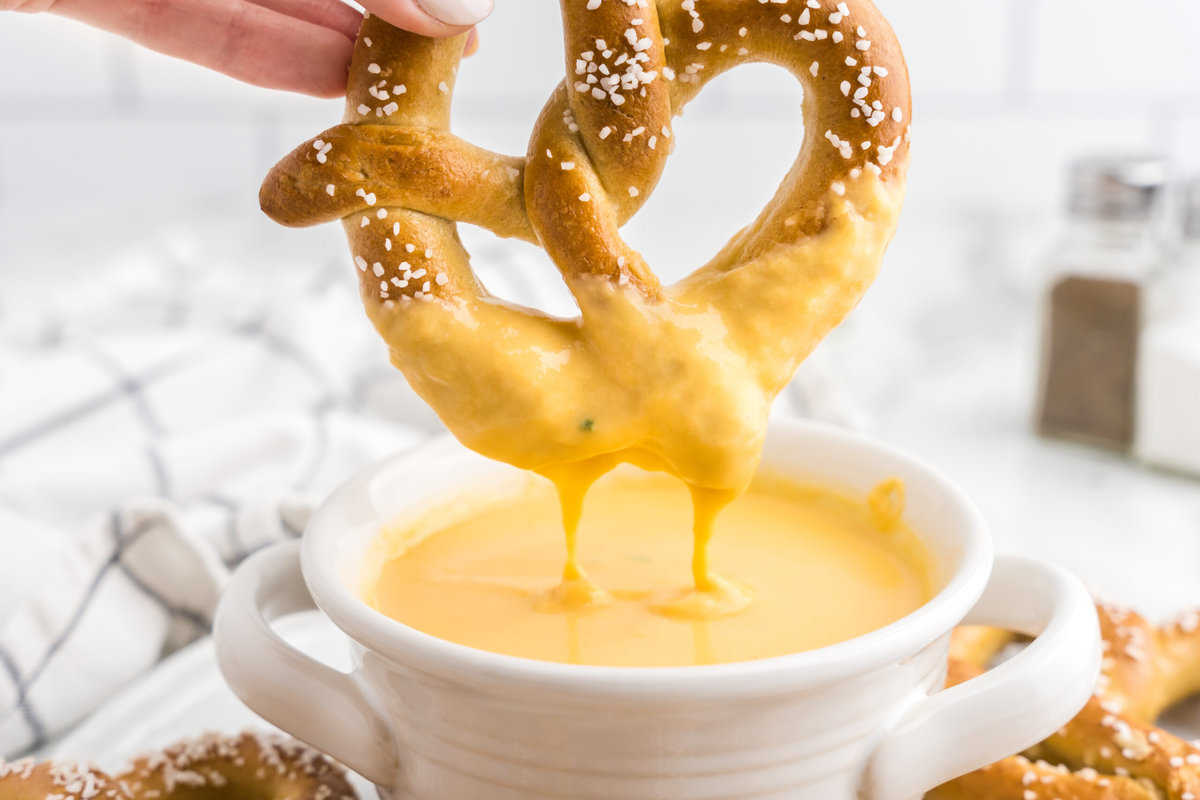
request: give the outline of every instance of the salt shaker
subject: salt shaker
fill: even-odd
[[[1167,181],[1167,163],[1155,157],[1100,157],[1077,160],[1070,168],[1067,224],[1049,259],[1049,287],[1046,295],[1037,425],[1043,435],[1077,440],[1128,452],[1134,441],[1137,366],[1144,286],[1164,256],[1164,243],[1157,223]]]
[[[1148,290],[1145,324],[1139,352],[1137,422],[1135,453],[1143,461],[1156,466],[1200,475],[1200,177],[1188,183],[1183,194],[1183,219],[1181,244]]]

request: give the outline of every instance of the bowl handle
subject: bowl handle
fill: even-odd
[[[999,557],[986,590],[963,624],[990,625],[1037,637],[1017,655],[984,674],[959,685],[919,699],[884,736],[869,759],[860,796],[868,800],[910,800],[944,782],[1025,749],[1050,735],[1078,713],[1094,690],[1100,667],[1101,643],[1094,604],[1079,580],[1065,571],[1037,561],[1012,557]]]
[[[273,631],[269,622],[279,616],[316,607],[301,574],[299,542],[288,542],[267,548],[249,558],[238,568],[221,599],[214,622],[214,639],[219,667],[231,688],[250,708],[271,723],[333,757],[379,786],[387,787],[395,781],[397,769],[391,733],[361,691],[354,677],[326,666],[292,647]]]

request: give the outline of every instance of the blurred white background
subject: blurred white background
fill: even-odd
[[[246,552],[299,531],[304,509],[359,466],[427,435],[437,423],[404,385],[358,307],[355,276],[338,225],[302,231],[279,228],[259,213],[256,194],[261,177],[285,152],[340,120],[342,105],[248,87],[59,18],[1,13],[0,41],[0,668],[11,664],[12,690],[0,669],[0,754],[43,745],[174,646],[205,631],[212,604],[171,594],[201,583],[155,568],[133,583],[138,556],[121,550],[121,519],[154,517],[170,541],[202,542],[214,555],[213,584]],[[1200,484],[1107,453],[1035,437],[1030,422],[1037,372],[1044,257],[1061,219],[1065,167],[1072,157],[1098,153],[1159,153],[1171,159],[1176,179],[1200,171],[1200,1],[1186,0],[875,0],[895,25],[910,62],[915,95],[909,204],[881,277],[860,308],[802,368],[803,391],[784,395],[784,410],[840,421],[925,458],[968,489],[993,527],[999,549],[1048,559],[1078,572],[1101,596],[1161,616],[1195,604],[1200,596]],[[677,277],[704,261],[769,198],[801,142],[800,89],[778,69],[748,66],[714,82],[675,125],[677,147],[661,186],[625,233],[664,278]],[[557,3],[547,0],[497,0],[496,14],[482,26],[482,50],[461,69],[454,129],[470,141],[522,154],[533,120],[563,71]],[[488,284],[540,295],[551,307],[565,302],[557,274],[536,249],[463,231]],[[90,644],[115,642],[126,663],[91,658]],[[101,672],[80,678],[73,645]],[[33,619],[41,636],[4,624],[6,619]],[[75,638],[60,651],[56,620]]]
[[[1200,36],[1200,4],[1193,0],[877,0],[897,29],[911,65],[915,96],[913,164],[906,215],[881,279],[858,313],[818,354],[845,402],[844,413],[873,434],[923,454],[968,486],[991,517],[1002,547],[1037,553],[1074,567],[1103,589],[1154,608],[1177,602],[1127,585],[1128,560],[1144,553],[1179,552],[1162,577],[1195,585],[1200,572],[1200,504],[1194,483],[1146,471],[1105,454],[1034,440],[1028,421],[1036,371],[1039,259],[1058,222],[1065,164],[1074,156],[1100,152],[1157,152],[1170,156],[1180,177],[1200,167],[1200,82],[1194,60]],[[63,301],[84,302],[100,275],[96,264],[133,243],[176,232],[150,268],[179,272],[183,288],[221,269],[255,283],[265,262],[324,260],[348,286],[353,280],[337,226],[296,233],[276,227],[258,213],[255,191],[264,172],[291,147],[340,120],[340,102],[310,100],[244,86],[58,18],[0,15],[0,203],[0,321],[45,319]],[[800,143],[799,90],[787,75],[768,67],[751,67],[721,78],[694,103],[677,126],[678,148],[658,191],[627,231],[663,277],[676,277],[704,260],[767,199]],[[557,5],[549,0],[497,0],[496,15],[482,26],[482,52],[465,64],[456,98],[456,131],[481,145],[522,153],[533,119],[563,71]],[[475,244],[483,269],[488,244]],[[546,286],[558,280],[546,264]]]
[[[1200,87],[1193,53],[1200,36],[1200,4],[1190,0],[990,0],[879,0],[897,29],[911,64],[916,101],[910,216],[943,221],[951,236],[961,236],[965,227],[1025,234],[1050,219],[1057,206],[1060,170],[1069,155],[1105,149],[1162,151],[1174,156],[1181,168],[1200,166]],[[340,119],[340,102],[311,100],[247,87],[56,17],[5,14],[0,21],[0,262],[9,268],[94,252],[97,244],[125,241],[197,207],[255,215],[255,190],[263,172],[294,145]],[[735,228],[768,193],[796,148],[797,89],[783,73],[766,67],[741,69],[712,86],[688,112],[676,156],[662,188],[632,234],[665,273],[664,254],[693,264]],[[532,120],[562,72],[557,4],[546,0],[497,0],[496,15],[483,26],[483,50],[464,67],[456,99],[457,129],[482,144],[522,153]],[[694,195],[693,179],[713,189]],[[739,134],[753,130],[753,147]],[[280,235],[264,222],[263,235]],[[656,241],[636,234],[653,229]]]

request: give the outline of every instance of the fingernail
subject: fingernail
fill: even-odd
[[[491,13],[493,6],[493,0],[416,0],[418,6],[432,17],[445,24],[458,27],[474,25],[482,21]]]

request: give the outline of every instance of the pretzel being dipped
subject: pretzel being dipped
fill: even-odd
[[[212,734],[181,742],[164,750],[137,758],[126,770],[110,775],[90,766],[63,762],[35,762],[31,759],[10,763],[0,762],[0,797],[4,800],[357,800],[357,795],[347,781],[343,770],[323,755],[291,739],[280,736],[247,732],[231,738]]]
[[[1133,612],[1103,605],[1098,608],[1105,649],[1102,673],[1093,698],[1071,722],[1023,755],[1009,758],[948,783],[926,796],[934,800],[1161,800],[1195,800],[1200,797],[1200,748],[1154,726],[1155,719],[1173,704],[1200,690],[1200,615],[1192,613],[1167,626],[1155,627]],[[951,683],[981,674],[994,654],[1013,637],[990,629],[957,630],[951,646]]]
[[[562,465],[579,465],[589,478],[623,460],[672,471],[696,487],[740,491],[757,467],[770,402],[813,348],[853,308],[872,281],[896,225],[908,161],[909,88],[906,65],[891,29],[870,0],[562,0],[568,73],[541,112],[524,158],[502,156],[471,145],[449,132],[449,111],[464,39],[432,40],[397,30],[374,16],[364,20],[351,66],[345,122],[298,147],[272,170],[261,188],[261,206],[273,219],[291,226],[343,220],[361,279],[362,299],[398,366],[461,441],[488,456],[553,475]],[[768,206],[709,262],[677,285],[665,287],[618,230],[650,197],[673,145],[672,119],[712,78],[740,64],[757,61],[782,65],[804,84],[805,136],[799,156]],[[500,302],[481,285],[455,232],[458,220],[543,246],[561,272],[582,313],[579,319],[562,320]]]

